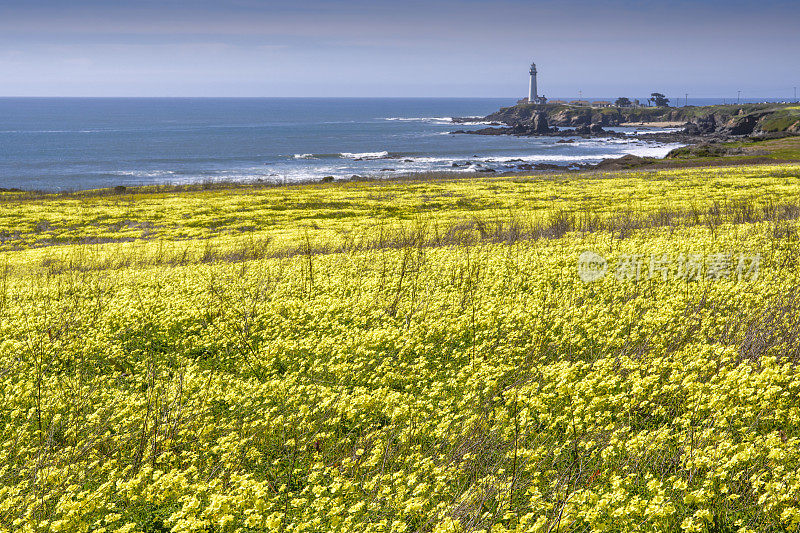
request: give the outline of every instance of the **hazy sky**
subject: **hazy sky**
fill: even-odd
[[[367,1],[143,0],[128,3],[111,0],[0,0],[0,96],[478,96],[521,97],[527,93],[527,65],[534,59],[539,67],[539,92],[549,96],[596,96],[643,95],[658,90],[670,96],[737,96],[792,97],[792,87],[800,83],[800,1],[685,1],[637,2],[621,0],[583,1],[371,0]]]

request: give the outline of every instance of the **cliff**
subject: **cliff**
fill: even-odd
[[[622,108],[616,107],[600,108],[581,106],[547,104],[543,105],[521,104],[504,108],[487,116],[482,120],[503,123],[512,129],[511,133],[541,134],[547,131],[542,125],[561,127],[602,126],[617,126],[628,123],[668,122],[686,124],[686,133],[699,135],[717,133],[727,135],[755,135],[773,133],[800,133],[800,104],[755,104],[675,107]]]

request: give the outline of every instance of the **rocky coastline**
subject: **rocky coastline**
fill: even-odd
[[[560,142],[571,142],[570,137],[593,138],[613,137],[706,147],[736,140],[777,138],[800,134],[800,107],[789,104],[755,104],[673,108],[600,108],[584,106],[522,104],[505,108],[479,119],[491,125],[485,128],[454,130],[451,134],[561,137]],[[621,158],[610,159],[594,165],[555,165],[551,164],[517,165],[518,170],[539,170],[613,167],[616,160],[626,166],[635,165],[637,156],[625,156]],[[611,131],[605,128],[624,125],[629,126],[640,125],[644,130],[628,133]],[[647,127],[663,127],[664,123],[680,129],[673,131],[648,132]],[[454,125],[474,122],[475,118],[452,117]],[[702,148],[701,152],[719,152],[720,150]]]

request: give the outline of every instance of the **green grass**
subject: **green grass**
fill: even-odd
[[[786,131],[791,126],[800,121],[800,111],[792,109],[783,112],[777,113],[763,120],[760,124],[760,129],[767,132],[775,132]]]

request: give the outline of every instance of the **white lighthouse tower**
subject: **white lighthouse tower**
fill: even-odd
[[[537,71],[535,63],[531,63],[530,70],[529,69],[530,77],[529,87],[528,102],[531,103],[537,103],[538,98],[537,91]]]

